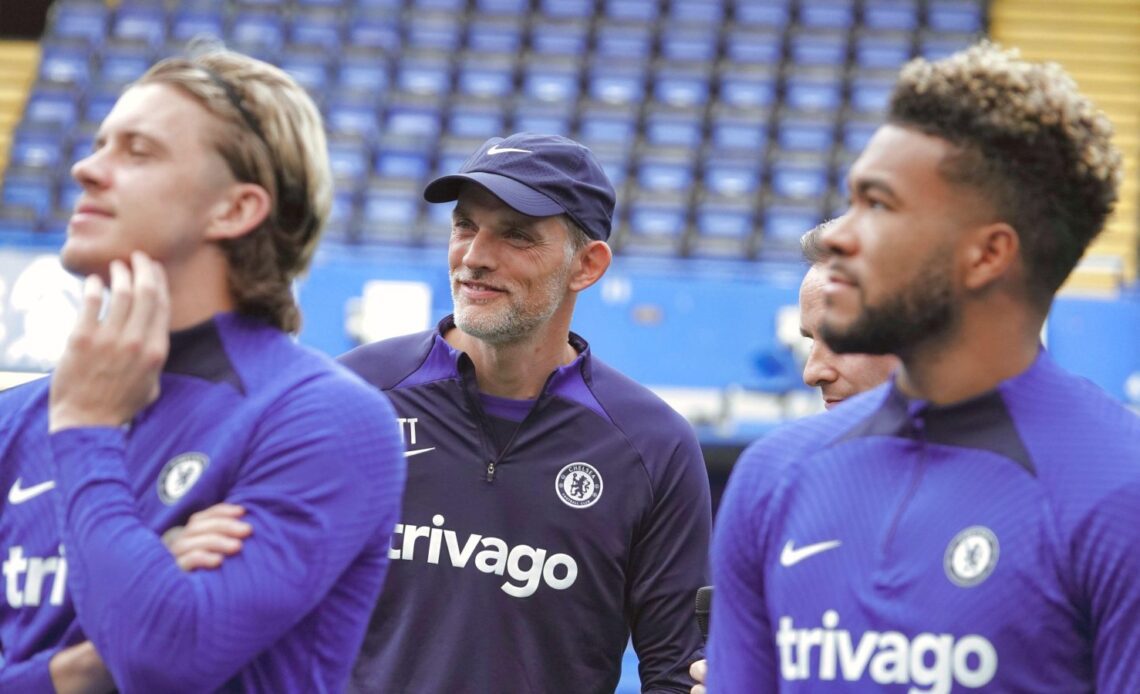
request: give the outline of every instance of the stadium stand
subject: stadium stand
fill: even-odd
[[[11,158],[3,191],[6,215],[22,229],[56,230],[70,198],[66,156],[50,151],[51,133],[89,133],[108,111],[120,89],[159,56],[179,51],[195,36],[208,35],[281,65],[313,93],[328,116],[341,186],[333,237],[350,242],[437,243],[445,239],[429,209],[399,192],[380,193],[392,181],[414,189],[465,143],[517,129],[556,131],[573,136],[598,149],[618,187],[620,217],[612,242],[618,253],[782,260],[794,255],[792,225],[831,216],[843,207],[842,174],[879,123],[898,66],[916,54],[937,59],[988,32],[990,7],[981,0],[196,0],[191,2],[56,0],[40,50],[31,44],[5,47],[0,90],[0,153]],[[1029,0],[1003,0],[993,3],[994,35],[1036,57],[1061,59],[1114,118],[1129,161],[1121,209],[1069,285],[1078,289],[1114,289],[1137,275],[1137,153],[1140,149],[1140,8],[1127,0],[1052,3],[1047,11]],[[414,149],[418,168],[394,177],[386,166]],[[24,98],[28,77],[21,67],[31,64],[36,81]],[[362,224],[407,228],[397,235]]]
[[[1107,113],[1115,125],[1117,143],[1125,156],[1125,178],[1116,212],[1066,285],[1066,290],[1085,292],[1114,292],[1137,278],[1137,261],[1140,254],[1140,230],[1138,226],[1140,179],[1137,175],[1140,155],[1140,3],[1128,0],[1059,0],[1044,6],[1031,0],[1005,0],[994,5],[993,32],[996,39],[1019,47],[1026,57],[1039,60],[1055,60],[1064,65],[1094,102]]]
[[[841,174],[877,123],[897,67],[916,53],[941,54],[965,45],[986,31],[985,5],[973,0],[321,0],[196,0],[176,3],[159,0],[56,0],[42,44],[43,57],[13,141],[20,143],[4,198],[20,219],[41,231],[56,229],[70,195],[66,161],[43,146],[47,132],[90,132],[106,113],[120,89],[159,56],[178,52],[195,36],[208,35],[282,66],[311,91],[326,113],[340,188],[332,236],[344,242],[430,244],[445,240],[432,211],[408,194],[473,141],[519,129],[556,131],[578,138],[597,149],[619,189],[619,217],[613,243],[618,253],[772,260],[795,257],[792,226],[828,217],[839,207]]]

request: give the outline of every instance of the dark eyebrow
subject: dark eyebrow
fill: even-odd
[[[809,339],[815,339],[805,329],[802,325],[799,328],[799,332],[802,337]]]
[[[852,192],[864,198],[869,192],[876,191],[888,198],[893,205],[899,203],[899,197],[889,183],[882,179],[878,178],[860,178],[851,184]]]

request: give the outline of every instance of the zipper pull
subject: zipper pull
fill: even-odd
[[[495,466],[496,464],[494,460],[490,460],[487,465],[486,481],[489,483],[493,482],[495,473]]]

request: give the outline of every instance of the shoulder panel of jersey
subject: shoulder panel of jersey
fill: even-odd
[[[630,443],[640,454],[647,471],[654,483],[659,483],[664,467],[677,449],[698,446],[694,430],[688,421],[648,388],[628,377],[589,353],[588,348],[583,353],[582,367],[573,373],[579,374],[586,388],[578,389],[551,386],[558,395],[578,400],[580,404],[604,416]]]
[[[1043,350],[1033,366],[1024,373],[1001,384],[998,389],[1049,497],[1053,500],[1063,527],[1071,528],[1099,507],[1104,500],[1131,489],[1133,495],[1140,486],[1140,418],[1094,384],[1062,369]]]
[[[413,374],[417,375],[416,382],[426,382],[457,376],[453,359],[449,362],[429,358],[441,349],[436,343],[437,329],[430,329],[425,331],[383,340],[358,347],[337,358],[339,362],[369,383],[382,390],[389,390],[400,385]],[[442,349],[445,356],[448,350]],[[424,373],[425,366],[428,372]]]

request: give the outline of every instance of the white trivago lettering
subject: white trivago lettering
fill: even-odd
[[[59,556],[43,557],[24,557],[24,547],[17,545],[9,548],[7,557],[2,566],[4,577],[6,602],[12,608],[35,607],[42,605],[45,594],[45,585],[49,576],[52,580],[48,605],[63,605],[67,576],[67,562],[64,556],[64,546],[59,545]]]
[[[474,566],[480,572],[502,576],[506,575],[518,584],[506,580],[500,587],[507,594],[517,598],[524,598],[534,594],[541,582],[556,590],[564,590],[574,584],[578,571],[577,563],[572,557],[561,553],[549,554],[547,550],[523,544],[511,547],[500,538],[471,534],[461,543],[456,531],[442,528],[446,518],[436,513],[432,519],[432,527],[407,524],[396,524],[388,555],[390,559],[412,561],[416,559],[417,541],[425,537],[428,543],[425,560],[422,548],[418,557],[430,564],[439,564],[442,552],[455,568],[464,568],[474,557]]]
[[[957,638],[951,634],[920,633],[912,639],[899,632],[865,631],[855,642],[851,631],[838,629],[840,615],[834,610],[827,610],[822,617],[822,628],[795,629],[792,617],[781,617],[776,635],[776,644],[780,654],[781,677],[785,680],[844,680],[854,682],[867,676],[877,684],[909,685],[908,694],[947,694],[955,683],[965,688],[979,688],[989,683],[996,674],[998,662],[997,649],[985,638],[975,633]]]

